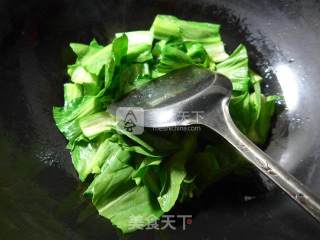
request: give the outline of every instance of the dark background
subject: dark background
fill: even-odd
[[[53,105],[63,105],[62,85],[67,79],[65,66],[74,60],[68,45],[71,41],[88,43],[94,36],[100,43],[108,43],[115,32],[149,28],[156,14],[171,14],[188,19],[221,23],[228,50],[233,50],[240,41],[248,47],[252,66],[266,78],[264,88],[266,93],[283,94],[288,106],[278,117],[274,126],[272,138],[266,151],[283,166],[320,195],[320,141],[320,116],[318,102],[320,66],[320,2],[315,0],[265,0],[255,1],[245,0],[213,1],[205,0],[192,1],[184,0],[176,1],[160,0],[156,1],[140,0],[112,1],[95,0],[89,1],[81,0],[41,1],[35,0],[23,1],[11,0],[0,2],[0,239],[118,239],[123,238],[107,221],[93,212],[87,200],[82,198],[83,187],[78,180],[65,147],[66,142],[53,123],[51,111]],[[320,226],[282,193],[256,174],[244,178],[230,177],[214,185],[199,199],[176,207],[171,214],[193,214],[193,223],[183,232],[181,226],[176,230],[138,232],[124,238],[133,239],[168,239],[231,240],[236,239],[311,240],[320,238]],[[255,196],[253,200],[245,202],[246,196]]]

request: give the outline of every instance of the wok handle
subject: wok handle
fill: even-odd
[[[320,223],[320,200],[303,184],[278,164],[269,156],[259,148],[244,135],[240,131],[233,122],[229,113],[228,100],[222,102],[221,107],[221,111],[212,112],[208,119],[212,119],[205,123],[205,125],[219,133],[221,135],[239,151],[244,157],[261,171],[265,175],[270,179],[292,198],[297,203],[316,219]]]

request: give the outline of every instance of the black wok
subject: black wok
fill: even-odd
[[[92,210],[88,201],[82,197],[83,186],[79,182],[71,163],[64,138],[55,127],[51,113],[52,105],[63,105],[63,84],[67,79],[65,66],[75,60],[68,46],[69,41],[88,42],[94,37],[101,43],[108,43],[115,32],[148,28],[157,13],[171,14],[188,19],[221,23],[229,52],[240,42],[248,46],[252,66],[266,78],[264,89],[267,93],[279,93],[284,95],[287,107],[276,117],[272,136],[266,151],[285,168],[310,187],[315,193],[320,194],[320,115],[318,99],[320,88],[320,47],[320,2],[316,0],[231,0],[227,1],[217,0],[178,1],[160,0],[156,1],[140,0],[115,1],[91,0],[21,1],[0,1],[0,204],[0,239],[119,239],[120,235],[108,221],[99,216]],[[184,232],[179,225],[177,230],[141,231],[126,237],[130,239],[199,239],[203,240],[262,239],[290,239],[320,239],[320,226],[285,195],[257,174],[252,174],[246,177],[230,177],[210,187],[201,198],[175,208],[171,214],[193,214],[193,222]]]

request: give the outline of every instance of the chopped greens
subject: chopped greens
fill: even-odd
[[[250,69],[246,47],[241,44],[230,54],[226,53],[220,33],[220,25],[216,24],[181,20],[173,16],[157,15],[150,30],[116,33],[113,42],[103,47],[94,38],[89,45],[71,42],[70,46],[77,58],[74,64],[68,66],[69,83],[64,84],[64,107],[53,107],[53,114],[56,125],[69,142],[67,146],[71,153],[72,161],[81,181],[89,182],[89,186],[84,194],[92,198],[93,204],[101,215],[108,219],[124,233],[135,231],[158,219],[166,212],[170,211],[178,200],[183,201],[201,193],[210,184],[246,165],[245,161],[227,144],[222,141],[207,142],[200,144],[200,134],[190,132],[157,134],[147,131],[139,137],[118,128],[116,118],[106,111],[111,103],[119,100],[129,92],[146,84],[156,78],[177,69],[192,65],[196,65],[224,75],[231,79],[234,91],[230,104],[231,115],[239,129],[257,144],[265,144],[270,130],[271,119],[274,115],[276,96],[264,96],[261,91],[262,78]],[[137,226],[130,224],[130,218],[139,217],[144,221]]]

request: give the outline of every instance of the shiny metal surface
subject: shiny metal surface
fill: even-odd
[[[314,195],[308,188],[284,169],[252,142],[237,128],[232,119],[229,112],[229,101],[232,94],[232,85],[230,80],[223,76],[218,74],[213,74],[208,70],[196,67],[187,67],[164,76],[154,81],[149,85],[141,88],[131,93],[121,101],[109,107],[114,111],[120,107],[132,108],[139,107],[143,109],[144,117],[144,125],[141,127],[156,128],[164,128],[194,125],[196,124],[205,126],[217,132],[236,148],[244,157],[285,192],[299,205],[315,218],[320,224],[320,201],[319,197]],[[182,120],[179,113],[191,113],[193,112],[201,112],[201,118],[195,114],[186,114]]]
[[[207,89],[211,86],[214,80],[213,76],[210,72],[200,68],[194,67],[189,68],[185,68],[159,78],[153,81],[149,84],[131,93],[119,102],[112,104],[109,110],[112,113],[116,114],[118,107],[139,107],[143,109],[144,117],[144,123],[143,127],[154,128],[161,128],[177,126],[186,126],[192,124],[197,124],[196,119],[196,114],[191,114],[185,118],[179,120],[179,113],[187,112],[189,113],[210,110],[214,102],[210,103],[222,94],[218,91],[216,96],[210,96],[205,94]],[[223,90],[216,87],[215,90]],[[205,101],[200,101],[201,99]]]
[[[13,239],[120,239],[119,234],[108,222],[87,210],[88,202],[82,198],[83,187],[78,181],[68,153],[65,149],[65,141],[54,125],[52,117],[52,105],[63,105],[63,92],[62,85],[66,80],[66,65],[73,62],[74,58],[67,44],[72,41],[88,43],[94,36],[101,43],[108,43],[115,32],[149,28],[156,13],[172,14],[182,18],[220,23],[228,51],[232,51],[241,41],[249,48],[250,61],[255,70],[264,76],[264,92],[268,94],[283,93],[288,107],[275,120],[272,135],[266,151],[274,159],[279,159],[279,164],[318,194],[320,194],[320,113],[317,101],[320,90],[320,47],[320,4],[318,0],[227,0],[181,0],[177,1],[165,0],[125,0],[121,2],[112,0],[50,0],[46,1],[32,0],[23,2],[16,0],[0,0],[0,7],[0,77],[0,239]],[[320,238],[320,226],[284,195],[267,182],[262,183],[254,176],[239,178],[232,176],[214,185],[200,198],[177,207],[171,214],[193,214],[193,224],[186,230],[141,231],[131,235],[127,239],[163,239],[238,240],[240,236],[244,239],[277,240],[307,240]],[[265,183],[270,191],[264,191]]]

